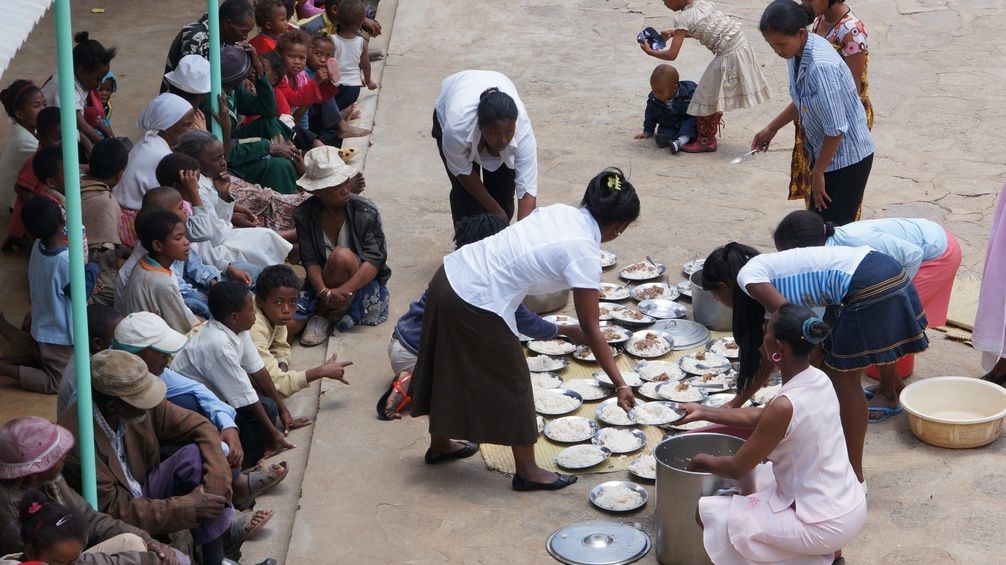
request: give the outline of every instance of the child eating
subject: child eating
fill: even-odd
[[[289,367],[291,352],[286,324],[293,320],[302,283],[288,265],[277,265],[264,268],[257,281],[255,290],[256,306],[256,320],[251,332],[252,340],[278,392],[286,398],[300,390],[307,388],[311,382],[324,378],[336,380],[349,384],[344,377],[345,368],[353,363],[340,361],[334,356],[321,366],[304,371],[292,371]]]
[[[696,119],[688,114],[687,110],[696,87],[696,83],[689,81],[680,81],[678,72],[672,65],[662,64],[657,66],[651,74],[650,81],[651,91],[648,97],[644,117],[643,131],[635,136],[636,140],[654,137],[656,145],[661,148],[670,148],[672,155],[677,153],[696,136]]]

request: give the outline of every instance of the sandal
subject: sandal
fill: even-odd
[[[512,483],[513,490],[518,491],[555,490],[560,490],[577,482],[578,476],[558,474],[556,480],[550,483],[542,483],[534,482],[519,474],[515,474]]]
[[[253,512],[250,511],[241,513],[235,517],[230,526],[230,543],[238,547],[251,539],[264,528],[264,527],[271,519],[275,510],[261,510]],[[257,524],[253,523],[255,516],[261,517]]]
[[[410,404],[412,400],[407,391],[412,378],[412,372],[404,371],[393,380],[391,387],[379,398],[377,408],[376,406],[378,418],[385,421],[389,421],[393,419],[395,415],[401,413]],[[388,400],[392,394],[397,392],[401,396],[401,400],[391,409],[387,407]]]
[[[253,507],[257,498],[284,480],[288,474],[289,469],[285,461],[278,464],[268,464],[268,468],[264,467],[265,463],[261,462],[256,466],[250,469],[246,472],[248,477],[249,487],[249,494],[241,500],[234,500],[233,504],[234,508],[240,511],[246,510]]]
[[[425,462],[431,465],[469,457],[475,454],[479,449],[479,444],[468,442],[461,442],[465,447],[448,453],[441,453],[433,450],[432,448],[428,449],[424,457]]]
[[[879,406],[869,406],[868,409],[870,413],[868,423],[877,423],[882,422],[892,417],[902,413],[904,410],[900,404],[894,408],[891,408]],[[874,413],[880,414],[875,418],[873,417]]]
[[[867,385],[869,386],[863,387],[863,391],[865,396],[867,400],[872,400],[876,395],[877,389],[877,385]]]

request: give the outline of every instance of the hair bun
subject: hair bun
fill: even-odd
[[[836,226],[834,222],[829,221],[824,224],[826,238],[827,237],[829,238],[834,236],[836,232]]]
[[[816,317],[812,317],[804,320],[802,329],[803,339],[809,343],[816,345],[822,342],[828,335],[830,328],[824,321]]]
[[[81,44],[90,41],[89,35],[89,31],[82,31],[77,33],[74,37],[75,43]]]

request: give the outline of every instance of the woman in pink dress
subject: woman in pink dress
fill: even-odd
[[[755,492],[744,495],[702,497],[697,508],[705,548],[714,565],[729,565],[765,562],[795,564],[831,564],[840,554],[841,548],[854,539],[866,521],[866,495],[850,464],[844,445],[838,399],[827,375],[809,364],[810,352],[828,335],[830,327],[806,307],[785,303],[768,322],[762,347],[782,374],[783,384],[776,397],[763,408],[716,408],[693,404],[684,405],[686,415],[681,422],[703,420],[737,427],[754,428],[754,432],[734,456],[695,455],[687,470],[712,473],[737,480],[752,474]]]

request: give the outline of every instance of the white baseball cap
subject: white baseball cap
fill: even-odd
[[[136,312],[125,317],[116,327],[114,334],[113,348],[134,353],[150,348],[166,354],[173,354],[181,350],[187,342],[187,337],[171,328],[164,320],[155,314],[148,312]]]

